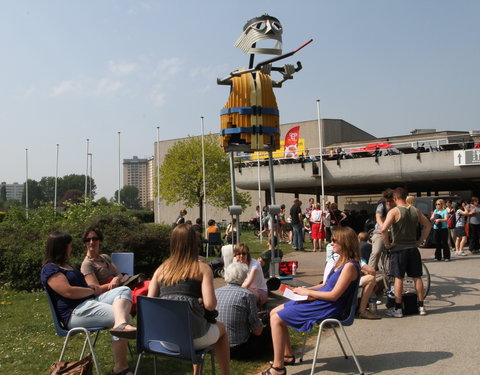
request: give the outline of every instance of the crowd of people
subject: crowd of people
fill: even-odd
[[[230,373],[230,358],[249,359],[260,353],[273,352],[273,360],[263,374],[286,374],[286,366],[295,364],[296,360],[290,342],[287,327],[292,327],[302,332],[309,331],[321,317],[342,318],[348,310],[357,284],[363,287],[356,317],[364,319],[381,319],[368,305],[376,288],[376,270],[383,251],[388,248],[391,253],[391,276],[395,277],[395,305],[387,310],[387,315],[398,318],[402,317],[403,279],[406,275],[413,278],[417,292],[419,315],[427,315],[423,301],[422,266],[418,248],[426,239],[432,227],[437,241],[436,259],[451,259],[448,244],[451,217],[455,216],[454,241],[459,256],[467,242],[466,225],[470,226],[470,252],[478,252],[480,222],[477,198],[455,205],[439,199],[429,219],[417,209],[403,188],[385,191],[376,209],[376,225],[369,245],[367,233],[363,232],[358,235],[350,227],[342,225],[346,217],[334,203],[325,205],[325,210],[311,199],[303,213],[301,200],[295,199],[287,217],[285,206],[277,217],[279,224],[278,228],[266,225],[267,230],[279,232],[283,222],[291,221],[293,249],[303,250],[303,228],[309,228],[314,252],[320,250],[322,241],[328,240],[326,266],[322,283],[311,287],[297,287],[292,292],[306,297],[306,301],[291,301],[276,307],[269,312],[265,305],[268,300],[268,289],[261,262],[252,258],[247,243],[227,244],[221,250],[226,287],[214,288],[212,267],[200,256],[202,247],[201,221],[193,224],[185,220],[182,210],[171,233],[169,258],[159,265],[151,280],[122,274],[109,256],[101,253],[102,232],[96,228],[87,228],[82,237],[86,254],[79,271],[75,269],[69,263],[72,247],[72,238],[68,233],[54,232],[48,237],[41,275],[41,281],[50,296],[61,321],[66,328],[103,326],[111,328],[114,363],[112,374],[133,375],[127,360],[127,340],[136,338],[136,328],[132,325],[131,314],[135,313],[137,295],[185,301],[192,312],[193,346],[199,350],[213,345],[222,375]],[[219,232],[219,227],[210,219],[206,233]],[[198,366],[194,365],[194,373],[198,373]],[[233,235],[235,226],[228,231]]]

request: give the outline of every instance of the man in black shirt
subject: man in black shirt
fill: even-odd
[[[292,245],[293,249],[304,251],[303,245],[303,241],[302,228],[303,217],[301,209],[302,202],[297,198],[294,201],[292,206],[290,210],[291,222],[292,227],[293,231],[293,243]]]

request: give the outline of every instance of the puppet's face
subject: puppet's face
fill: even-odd
[[[263,15],[265,16],[258,17],[251,20],[244,26],[244,30],[242,34],[235,43],[235,47],[239,48],[246,53],[253,54],[263,54],[282,55],[282,34],[283,30],[280,21],[274,17]],[[273,47],[262,47],[266,44],[262,42],[261,46],[255,45],[261,41],[266,41],[275,42]]]

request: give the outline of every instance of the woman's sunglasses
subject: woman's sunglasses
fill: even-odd
[[[99,238],[97,237],[94,237],[90,238],[86,238],[82,241],[85,243],[89,243],[91,241],[95,242],[99,241]]]

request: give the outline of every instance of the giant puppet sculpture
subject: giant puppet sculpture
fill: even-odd
[[[234,45],[251,56],[248,69],[240,69],[232,72],[228,77],[216,80],[218,84],[231,86],[229,99],[221,111],[221,142],[225,152],[230,152],[231,163],[232,195],[232,206],[228,207],[233,219],[236,214],[237,232],[237,243],[240,235],[239,221],[240,207],[236,205],[234,162],[233,152],[244,152],[265,151],[269,152],[270,184],[270,202],[269,211],[273,224],[281,207],[275,205],[275,194],[272,159],[272,152],[278,149],[280,145],[279,113],[273,89],[282,87],[283,82],[293,78],[293,74],[303,69],[301,63],[297,61],[297,66],[286,64],[282,67],[273,67],[273,63],[293,55],[313,40],[309,41],[294,51],[282,55],[282,25],[277,18],[265,14],[248,21],[243,28],[243,32]],[[278,275],[278,268],[279,258],[275,256],[276,235],[271,237],[271,247],[272,251],[270,267],[270,276]],[[277,56],[254,65],[254,58],[256,54],[268,54]],[[271,78],[271,72],[277,72],[281,75],[281,79],[277,81]],[[273,47],[265,48],[264,43],[275,43]]]
[[[283,82],[293,78],[293,74],[302,69],[301,63],[297,61],[297,66],[286,64],[282,67],[273,67],[272,63],[291,56],[313,40],[307,42],[295,51],[282,55],[282,34],[283,30],[280,22],[277,18],[267,15],[250,19],[243,28],[243,32],[234,45],[250,55],[249,69],[240,69],[233,72],[228,77],[216,80],[219,85],[231,85],[230,97],[221,111],[221,138],[222,146],[226,152],[231,151],[251,152],[256,151],[276,151],[280,145],[279,112],[273,89],[282,87]],[[269,54],[278,56],[262,62],[254,66],[254,54]],[[258,42],[266,43],[275,41],[273,48],[256,47]],[[271,72],[277,72],[281,74],[281,79],[277,81],[271,79]]]

